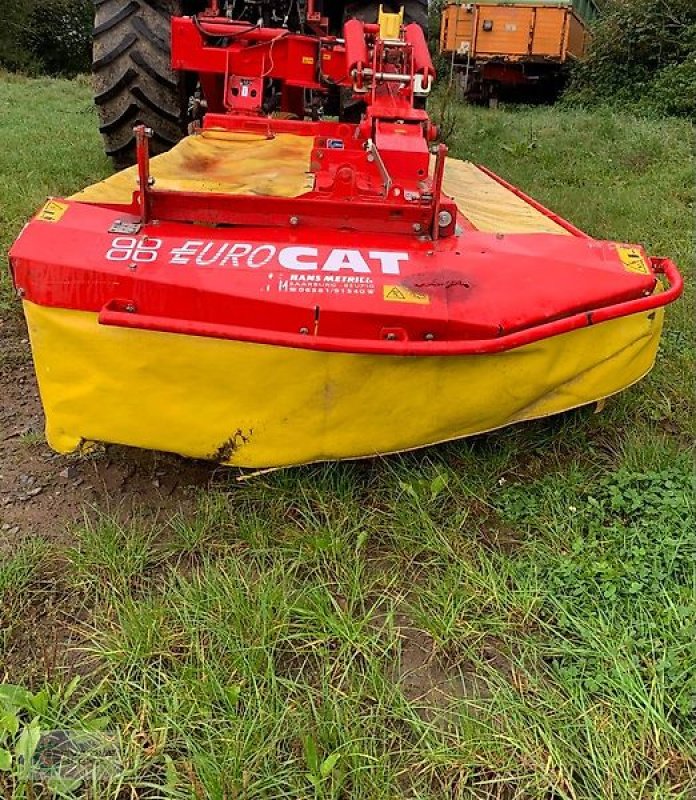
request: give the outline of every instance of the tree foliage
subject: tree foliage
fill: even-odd
[[[568,95],[569,99],[582,102],[604,101],[632,104],[664,113],[677,114],[696,118],[696,2],[692,0],[609,0],[605,9],[595,25],[589,55],[575,70]]]
[[[93,10],[91,0],[3,0],[3,24],[0,28],[0,66],[10,70],[19,70],[31,73],[45,73],[59,75],[72,75],[90,70],[91,31],[93,22]]]

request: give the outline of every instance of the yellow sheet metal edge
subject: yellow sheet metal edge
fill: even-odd
[[[654,363],[663,321],[663,311],[638,314],[547,339],[512,351],[491,355],[452,357],[400,357],[321,352],[102,326],[94,313],[42,307],[25,301],[24,305],[47,424],[47,442],[63,454],[79,449],[85,442],[99,441],[168,451],[245,467],[272,467],[396,452],[491,430],[516,422],[542,417],[599,400],[628,387],[648,372]]]
[[[151,173],[159,189],[205,193],[248,194],[285,197],[296,197],[313,189],[313,176],[308,172],[314,140],[310,137],[291,134],[279,134],[272,138],[251,134],[210,130],[186,137],[169,151],[151,159]],[[71,199],[95,203],[130,203],[133,193],[137,188],[137,168],[133,167],[117,173],[75,194]]]
[[[461,214],[469,220],[475,228],[482,232],[514,234],[519,233],[547,233],[559,235],[571,235],[567,230],[485,173],[472,163],[448,158],[446,165],[443,184],[443,191],[453,198]]]

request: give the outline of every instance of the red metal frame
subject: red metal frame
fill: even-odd
[[[387,231],[338,230],[329,226],[241,226],[209,227],[162,221],[144,226],[128,206],[105,207],[60,200],[67,207],[58,225],[37,219],[28,226],[10,254],[14,281],[23,297],[42,306],[78,309],[97,313],[102,324],[331,351],[400,355],[461,355],[500,352],[625,315],[645,313],[674,301],[682,292],[682,278],[669,260],[641,261],[639,271],[628,270],[619,257],[616,245],[579,236],[512,234],[494,236],[473,230],[435,240]],[[388,302],[393,289],[422,298],[422,302]],[[671,286],[664,291],[657,286],[656,275],[665,275]]]
[[[299,197],[292,198],[169,191],[156,188],[150,175],[149,160],[149,132],[141,125],[136,130],[139,189],[135,194],[130,212],[139,215],[144,225],[153,220],[216,224],[287,226],[296,225],[333,228],[344,225],[356,230],[381,231],[387,226],[391,232],[420,237],[427,234],[433,239],[455,235],[457,210],[453,201],[441,194],[447,148],[439,145],[434,176],[428,177],[429,149],[418,126],[398,128],[395,123],[376,121],[374,139],[361,137],[359,128],[337,124],[323,126],[324,133],[335,134],[316,137],[310,165],[314,176],[314,189]],[[266,135],[275,136],[274,121],[266,120],[264,124]],[[339,137],[352,130],[352,134],[344,139]],[[331,145],[337,142],[342,143],[339,150]],[[224,117],[223,122],[230,123],[230,117]],[[235,119],[231,126],[238,131]]]
[[[364,231],[379,230],[386,226],[399,233],[436,238],[455,234],[456,209],[450,199],[442,196],[442,168],[429,178],[429,145],[437,133],[424,110],[413,107],[417,91],[428,90],[435,74],[422,29],[414,24],[405,27],[399,41],[382,41],[379,26],[354,19],[345,23],[343,40],[326,35],[309,36],[232,20],[216,15],[212,5],[205,16],[172,19],[172,64],[174,69],[198,72],[209,110],[203,126],[233,130],[256,130],[270,137],[285,131],[316,136],[311,162],[315,180],[315,190],[291,201],[281,198],[248,198],[153,190],[147,181],[142,182],[138,202],[143,219],[255,225],[262,220],[274,226],[301,224],[330,227],[343,223]],[[306,120],[305,94],[312,91],[322,97],[338,89],[352,89],[356,99],[364,101],[367,110],[359,126]],[[270,83],[280,85],[281,109],[286,117],[280,120],[263,112]],[[141,133],[138,137],[139,165],[147,162],[147,140]]]
[[[354,19],[346,23],[342,40],[332,36],[309,36],[290,32],[286,29],[266,28],[209,14],[203,17],[180,17],[172,19],[172,65],[175,70],[194,72],[199,74],[209,108],[230,113],[262,113],[263,91],[258,91],[252,103],[250,95],[237,92],[239,81],[253,81],[259,90],[259,82],[276,81],[280,83],[283,100],[282,110],[303,118],[305,114],[302,98],[297,90],[309,90],[324,94],[337,87],[352,89],[370,105],[375,106],[374,115],[389,118],[410,116],[415,90],[429,91],[435,73],[422,29],[414,23],[405,27],[402,40],[386,42],[379,37],[379,26]]]
[[[347,352],[378,355],[420,356],[453,356],[490,354],[504,352],[548,338],[629,315],[648,312],[667,305],[677,299],[683,292],[683,280],[675,265],[669,259],[652,259],[652,268],[656,273],[665,275],[671,285],[666,291],[587,312],[577,314],[492,339],[448,341],[408,341],[395,334],[372,340],[285,333],[261,329],[169,318],[133,313],[118,307],[113,301],[105,305],[99,313],[99,324],[127,328],[223,339],[331,352]]]

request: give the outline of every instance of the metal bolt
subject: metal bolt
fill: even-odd
[[[393,333],[387,333],[385,338],[388,340],[393,341],[397,339],[397,335],[396,334],[392,332]]]
[[[448,210],[443,210],[439,212],[438,219],[439,227],[448,227],[452,223],[453,219],[452,215]]]
[[[413,231],[417,233],[419,233],[422,229],[422,225],[419,223],[414,223],[412,226]]]
[[[25,289],[20,287],[16,288],[16,293],[17,297],[22,298],[25,296]]]
[[[125,309],[124,310],[129,313],[135,313],[136,311],[136,307],[133,303],[129,303],[125,305]]]
[[[308,335],[309,333],[309,328],[305,327],[301,327],[299,331],[301,335]]]
[[[137,269],[137,264],[134,262],[133,262],[128,265],[128,269],[131,271],[136,271]]]
[[[289,221],[290,225],[295,226],[299,225],[299,217],[295,216],[290,216]]]
[[[149,178],[148,176],[148,186],[152,187],[153,186],[155,185],[155,181],[156,182],[154,177],[150,176]]]
[[[426,333],[424,338],[425,338],[426,341],[432,341],[435,339],[435,335],[432,333]]]

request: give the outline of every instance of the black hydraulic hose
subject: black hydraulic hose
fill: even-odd
[[[223,38],[228,42],[234,41],[239,38],[243,37],[250,32],[261,27],[261,23],[256,23],[254,24],[241,21],[234,21],[236,25],[248,25],[247,29],[238,33],[223,37],[214,36],[206,32],[201,24],[198,15],[194,15],[192,18],[195,26],[201,35],[210,38]]]

